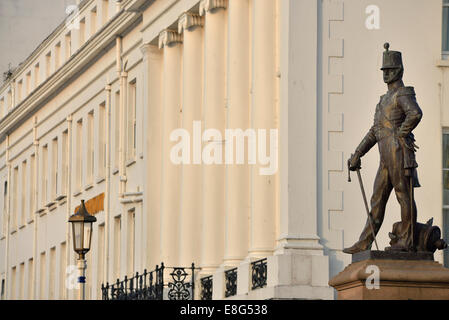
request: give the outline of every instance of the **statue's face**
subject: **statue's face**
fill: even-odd
[[[399,68],[388,68],[383,70],[383,78],[385,83],[389,84],[393,82],[401,79],[403,74],[403,69]]]

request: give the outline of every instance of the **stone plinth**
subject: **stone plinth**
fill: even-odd
[[[439,263],[433,260],[433,255],[428,253],[412,253],[384,251],[366,251],[353,255],[351,264],[345,268],[342,272],[329,281],[329,285],[335,288],[338,293],[338,300],[444,300],[449,299],[449,269],[445,268]],[[377,290],[375,287],[375,278],[378,274],[379,284]]]

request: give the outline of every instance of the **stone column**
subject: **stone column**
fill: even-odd
[[[205,130],[210,129],[218,130],[222,136],[209,139],[202,145],[217,144],[219,149],[223,147],[223,137],[225,125],[226,59],[226,0],[201,0],[200,5],[200,15],[205,17],[205,69],[204,108],[203,115]],[[203,220],[202,253],[201,267],[204,274],[211,273],[222,263],[224,254],[225,192],[225,167],[221,158],[221,164],[203,164],[203,187],[207,195],[203,200]]]
[[[11,286],[10,283],[10,268],[9,264],[10,258],[10,251],[9,253],[10,248],[11,222],[10,206],[11,204],[10,197],[11,199],[11,165],[9,152],[10,144],[10,137],[8,134],[6,137],[6,145],[5,160],[7,171],[7,193],[6,202],[7,200],[6,207],[6,221],[3,223],[6,223],[6,233],[5,235],[6,239],[4,255],[5,255],[4,259],[5,285],[4,290],[5,299],[8,300],[11,294],[10,291]]]
[[[72,190],[72,175],[74,171],[72,168],[72,163],[73,143],[72,139],[73,135],[73,118],[72,114],[69,114],[66,119],[67,125],[67,153],[66,155],[67,159],[66,194],[67,198],[66,209],[66,216],[67,222],[72,214],[72,199],[73,195]],[[73,244],[72,239],[72,227],[68,222],[66,228],[66,252],[67,266],[74,264]],[[38,204],[37,200],[38,192],[38,183],[37,158],[39,147],[39,142],[37,139],[37,130],[36,129],[35,138],[35,162],[36,160],[35,169],[35,184],[36,190],[35,195],[36,199],[35,208],[35,213],[38,209]],[[74,292],[66,286],[65,295],[65,299],[74,299]],[[38,251],[36,246],[34,261],[33,265],[35,269],[34,279],[36,279]],[[37,226],[35,240],[37,243]],[[36,290],[34,290],[34,297],[36,297]],[[35,222],[36,224],[38,220],[36,216]],[[35,287],[37,287],[35,282]]]
[[[333,299],[333,289],[328,287],[329,273],[329,264],[328,257],[324,255],[317,233],[318,212],[317,207],[317,180],[319,176],[317,166],[317,89],[318,40],[319,2],[304,0],[288,0],[279,2],[279,8],[282,19],[278,22],[280,54],[280,130],[280,200],[279,237],[275,255],[268,257],[268,270],[267,287],[279,287],[276,296],[280,298],[291,297],[309,299]]]
[[[146,44],[141,47],[143,58],[143,88],[144,96],[143,100],[144,124],[143,132],[144,140],[144,157],[145,161],[144,172],[144,185],[143,183],[144,195],[143,208],[144,230],[146,230],[146,238],[143,251],[145,256],[144,259],[145,268],[149,270],[153,270],[156,264],[160,264],[161,260],[160,252],[161,246],[161,232],[160,228],[161,216],[161,202],[162,146],[162,82],[163,52],[155,45]]]
[[[38,173],[39,155],[39,142],[37,132],[37,119],[36,115],[33,119],[33,137],[34,159],[34,172],[30,173],[34,175],[34,185],[32,188],[34,192],[34,206],[35,207],[31,208],[34,221],[33,224],[33,281],[31,299],[36,299],[37,295],[37,260],[38,254],[37,250],[38,246],[38,216],[36,213],[39,207],[38,197],[39,191]],[[67,249],[69,246],[69,236],[66,239]],[[68,223],[66,227],[66,233],[70,230]],[[66,290],[66,297],[68,297],[68,290]],[[72,196],[68,192],[67,197]],[[68,259],[70,257],[67,255]],[[70,211],[70,209],[67,210]]]
[[[187,12],[180,16],[179,21],[178,32],[183,35],[183,75],[182,86],[183,90],[182,99],[182,128],[189,133],[191,138],[195,135],[193,125],[195,121],[201,121],[202,116],[203,82],[203,18],[198,15]],[[182,165],[182,188],[181,200],[182,206],[181,210],[180,223],[182,227],[180,230],[180,266],[190,266],[192,262],[196,264],[200,264],[201,248],[201,234],[202,204],[202,174],[201,165],[192,160],[193,156],[191,153],[190,158],[191,163]],[[191,139],[190,146],[194,153],[197,149],[201,150],[201,144],[196,146],[195,139]]]
[[[276,108],[277,99],[276,92],[276,1],[268,0],[253,1],[253,19],[252,36],[253,40],[252,65],[252,124],[257,133],[260,128],[266,132],[266,143],[258,133],[258,154],[261,145],[266,145],[266,154],[270,153],[270,130],[278,127],[278,114]],[[256,165],[252,166],[252,206],[250,232],[250,242],[249,257],[254,258],[259,258],[271,255],[275,246],[277,198],[276,173],[272,175],[262,175],[260,171],[262,167],[259,157]]]
[[[104,283],[109,282],[110,249],[110,241],[113,239],[111,229],[111,215],[110,211],[111,185],[110,187],[111,179],[110,175],[111,173],[111,149],[110,145],[111,137],[111,86],[107,80],[108,83],[105,87],[106,100],[105,105],[105,129],[106,135],[104,138],[106,142],[106,148],[104,156],[106,160],[105,181],[104,213],[105,218],[104,233],[105,240],[104,245],[103,279],[100,280]],[[71,122],[70,124],[69,130],[71,130]]]
[[[128,73],[123,70],[120,74],[120,127],[119,156],[119,175],[120,179],[119,196],[123,197],[126,190],[126,180],[127,182],[126,167],[127,155],[126,151],[127,139],[127,105],[128,101],[127,94],[127,83]]]
[[[227,86],[228,90],[227,95],[228,104],[227,109],[227,128],[246,130],[250,127],[250,38],[249,26],[250,8],[249,0],[230,0],[228,10],[228,50],[227,63],[228,71]],[[245,150],[245,143],[240,151],[237,141],[239,137],[230,137],[226,138],[227,147],[232,146],[233,152],[232,164],[227,164],[226,175],[227,179],[226,188],[227,199],[226,204],[226,229],[225,252],[223,266],[237,266],[240,261],[245,258],[248,252],[248,222],[250,211],[250,168],[248,164],[248,154]],[[237,157],[237,152],[243,152],[245,157],[243,165],[236,163]]]
[[[164,50],[163,55],[163,69],[162,84],[163,88],[162,103],[162,196],[161,210],[162,212],[161,221],[161,257],[166,266],[177,266],[179,263],[179,227],[180,205],[180,180],[181,167],[173,163],[170,158],[171,147],[174,145],[170,140],[170,134],[176,129],[180,128],[181,90],[182,54],[182,36],[173,30],[166,29],[159,34],[159,48]]]

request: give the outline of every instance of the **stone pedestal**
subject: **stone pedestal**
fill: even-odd
[[[445,268],[439,263],[433,260],[433,254],[429,253],[418,253],[371,251],[365,251],[353,255],[351,264],[345,268],[342,272],[329,281],[329,285],[335,288],[338,292],[338,300],[444,300],[449,299],[449,269]]]

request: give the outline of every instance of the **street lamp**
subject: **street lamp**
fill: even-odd
[[[78,279],[78,283],[80,283],[79,299],[84,301],[85,297],[85,275],[86,265],[85,254],[90,250],[92,234],[92,227],[93,223],[97,220],[94,216],[90,215],[85,207],[84,200],[81,200],[81,204],[77,212],[69,218],[69,222],[72,223],[73,240],[74,250],[78,255],[78,268],[80,275]]]

